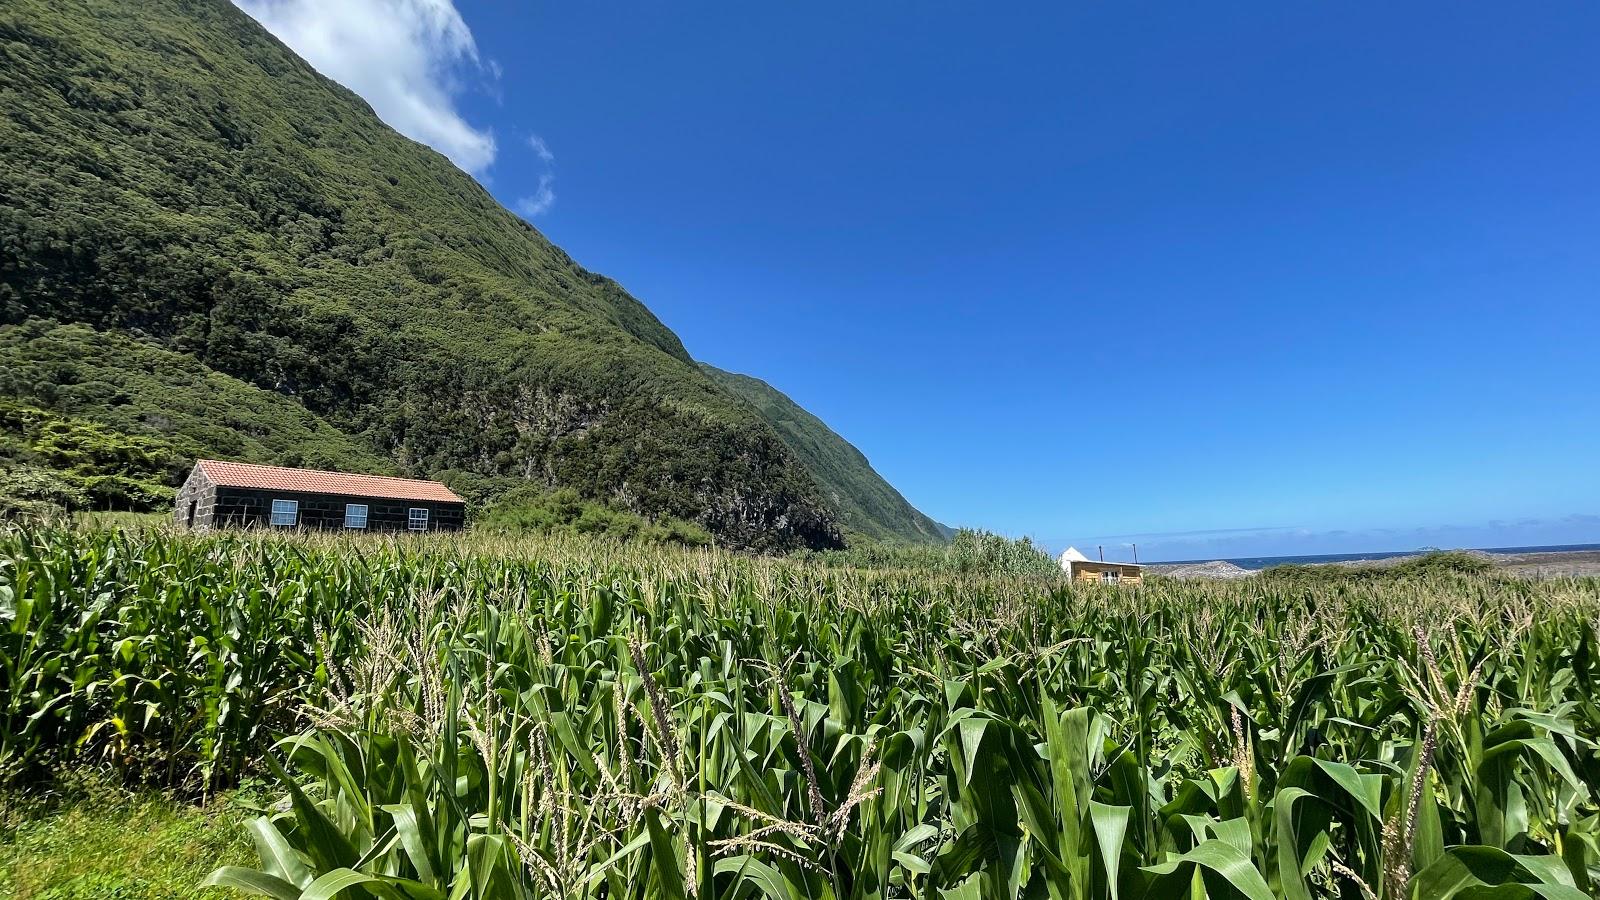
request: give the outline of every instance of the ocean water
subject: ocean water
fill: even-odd
[[[1361,561],[1374,560],[1413,555],[1427,551],[1423,550],[1404,550],[1365,553],[1234,558],[1224,560],[1242,568],[1256,570],[1278,565]],[[1486,552],[1505,553],[1524,553],[1578,551],[1600,551],[1600,544],[1575,544],[1542,546],[1486,548],[1477,548]],[[1207,562],[1212,560],[1199,559],[1156,563],[1162,565]]]

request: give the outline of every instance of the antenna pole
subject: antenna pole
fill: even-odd
[[[1136,566],[1138,563],[1137,548],[1137,544],[1133,542],[1132,546],[1133,556],[1133,561]]]
[[[1104,561],[1103,545],[1097,545],[1098,550],[1099,554],[1099,561],[1103,563]]]

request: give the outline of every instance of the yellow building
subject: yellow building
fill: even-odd
[[[1142,566],[1132,563],[1097,561],[1090,560],[1075,548],[1069,547],[1060,557],[1061,566],[1071,580],[1078,582],[1099,582],[1109,584],[1124,584],[1137,585],[1142,583]]]

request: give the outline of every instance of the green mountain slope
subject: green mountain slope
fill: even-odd
[[[393,132],[355,95],[321,76],[226,0],[12,0],[0,8],[0,321],[7,367],[25,360],[31,374],[8,379],[5,392],[134,434],[175,437],[209,452],[275,461],[301,448],[306,460],[422,475],[457,470],[566,487],[631,512],[694,520],[730,546],[761,550],[838,546],[839,521],[815,480],[771,426],[696,367],[675,335],[617,284],[582,268],[440,155]],[[235,397],[219,409],[201,404],[212,385]],[[165,410],[171,397],[188,412]]]
[[[129,435],[160,438],[190,459],[204,455],[277,464],[396,475],[397,467],[367,446],[332,427],[291,398],[257,388],[203,366],[191,358],[116,333],[100,332],[80,324],[59,325],[38,320],[0,331],[0,396],[16,398],[27,404],[93,420]],[[187,466],[175,474],[187,475]]]
[[[861,452],[820,420],[769,384],[749,376],[727,372],[703,363],[699,367],[727,391],[753,406],[822,485],[825,497],[837,512],[847,529],[876,540],[916,543],[945,542],[953,532],[915,508],[874,470]]]

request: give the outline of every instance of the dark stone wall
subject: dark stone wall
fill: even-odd
[[[177,526],[204,529],[213,527],[217,490],[196,465],[176,495],[174,511],[174,522]]]
[[[407,531],[410,508],[429,509],[428,531],[456,531],[464,528],[464,504],[432,501],[412,501],[325,494],[259,490],[223,487],[216,489],[211,523],[218,527],[270,527],[271,500],[276,499],[297,500],[299,504],[297,528],[342,531],[345,527],[345,507],[349,502],[368,505],[366,531]]]

